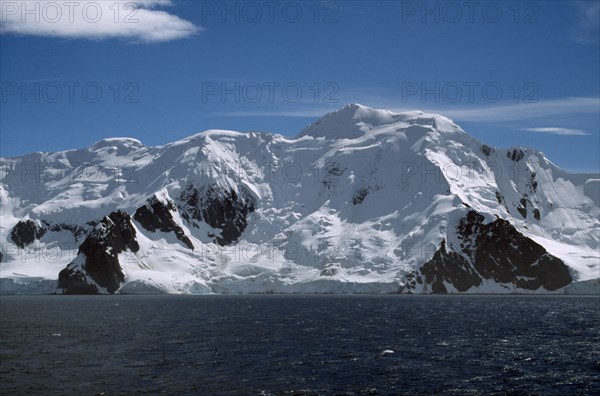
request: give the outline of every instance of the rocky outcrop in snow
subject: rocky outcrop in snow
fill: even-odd
[[[147,200],[145,204],[136,210],[133,218],[143,226],[147,230],[151,232],[160,231],[166,233],[173,232],[180,241],[187,247],[192,250],[194,249],[193,244],[180,225],[176,223],[172,213],[177,211],[172,201],[168,199],[166,203],[161,202],[155,195]]]
[[[16,224],[12,230],[10,235],[11,239],[18,247],[23,248],[44,236],[46,229],[37,223],[29,219],[20,221]]]
[[[447,251],[445,239],[443,240],[439,248],[435,253],[432,259],[423,265],[419,271],[423,274],[424,282],[430,285],[432,293],[441,294],[449,292],[444,284],[451,284],[458,292],[465,292],[474,287],[480,286],[482,282],[481,276],[476,272],[470,262],[460,254],[452,251]]]
[[[496,283],[504,285],[510,290],[524,289],[535,290],[542,288],[548,291],[554,291],[570,284],[572,280],[569,269],[561,260],[551,255],[541,246],[519,232],[507,221],[499,218],[486,224],[484,216],[474,211],[470,211],[467,215],[459,221],[456,230],[460,246],[456,251],[448,251],[444,240],[432,259],[421,267],[421,272],[434,293],[447,293],[446,284],[452,285],[458,292],[465,292],[471,288],[480,286],[484,280],[492,280]]]
[[[136,237],[136,232],[129,215],[119,210],[102,219],[96,227],[79,248],[78,256],[59,273],[58,287],[66,294],[96,294],[104,292],[114,293],[125,279],[118,257],[119,254],[125,251],[136,252],[140,249]]]
[[[76,241],[86,235],[95,224],[94,222],[90,222],[82,226],[71,224],[65,224],[63,223],[53,224],[45,220],[39,221],[28,219],[19,221],[13,228],[10,235],[11,241],[17,246],[21,248],[25,248],[31,244],[45,236],[49,232],[57,232],[66,231],[70,233]]]
[[[181,208],[181,216],[193,226],[198,228],[198,222],[204,222],[214,229],[215,233],[210,232],[208,236],[221,246],[226,246],[236,241],[243,233],[247,225],[247,216],[255,210],[255,202],[251,195],[242,188],[237,191],[233,189],[224,189],[217,186],[207,186],[199,189],[189,184],[180,196]]]

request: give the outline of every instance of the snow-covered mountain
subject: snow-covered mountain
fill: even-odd
[[[577,281],[595,282],[600,275],[600,174],[569,174],[551,163],[541,152],[527,148],[494,148],[479,142],[446,117],[417,111],[398,113],[353,104],[323,117],[292,138],[266,133],[211,130],[159,147],[149,147],[132,138],[108,138],[84,149],[0,159],[0,200],[1,284],[3,292],[56,290],[67,293],[167,293],[457,292],[565,292]]]

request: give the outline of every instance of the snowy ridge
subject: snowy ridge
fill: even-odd
[[[444,240],[447,250],[463,257],[479,276],[476,264],[461,250],[456,227],[472,210],[484,217],[486,225],[502,218],[526,238],[566,264],[573,282],[600,278],[600,175],[571,175],[552,164],[543,154],[531,148],[495,148],[480,143],[447,117],[415,111],[395,113],[354,104],[320,118],[293,139],[266,133],[211,130],[159,147],[147,147],[137,140],[126,138],[105,139],[87,148],[54,153],[33,153],[17,158],[0,158],[0,277],[24,284],[27,278],[56,280],[66,266],[84,266],[79,249],[104,217],[119,210],[128,215],[139,250],[124,249],[116,255],[125,280],[119,284],[120,292],[218,293],[315,292],[430,292],[433,284],[426,281],[421,268],[432,260]],[[516,275],[504,283],[483,277],[479,285],[468,288],[467,292],[548,292],[543,287],[523,288]],[[455,285],[444,281],[446,292],[457,291]]]

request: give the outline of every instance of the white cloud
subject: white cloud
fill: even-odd
[[[203,29],[177,16],[156,8],[173,5],[171,0],[155,0],[65,1],[44,1],[0,0],[0,33],[9,34],[97,40],[118,38],[136,42],[164,42],[184,38],[197,34]]]
[[[600,41],[600,1],[578,1],[574,3],[576,4],[578,16],[577,25],[573,31],[573,37],[576,41],[584,43],[598,44]]]
[[[278,109],[272,107],[268,110],[260,109],[253,110],[229,111],[215,112],[214,115],[221,116],[244,117],[279,117],[302,118],[320,117],[329,112],[335,111],[344,106],[344,104],[339,104],[341,105],[333,107],[329,106],[318,107],[299,105],[295,105],[291,109],[288,105],[284,108]]]
[[[502,104],[487,106],[482,106],[440,108],[422,109],[427,111],[441,114],[455,119],[461,121],[470,121],[474,122],[487,121],[508,121],[529,120],[562,115],[595,114],[600,114],[600,98],[596,97],[570,97],[568,98],[540,101],[535,103],[522,103]]]
[[[218,112],[214,115],[245,116],[313,117],[319,117],[330,111],[336,110],[348,103],[359,102],[371,107],[391,110],[397,112],[409,111],[417,109],[425,112],[440,114],[451,118],[459,122],[465,121],[470,122],[507,122],[533,120],[561,116],[577,116],[583,114],[600,114],[600,98],[594,97],[574,97],[528,103],[499,104],[487,106],[478,106],[434,107],[414,106],[396,107],[400,100],[369,97],[369,95],[357,95],[348,100],[347,96],[337,104],[326,104],[318,105],[282,103],[270,105],[268,109],[260,108],[250,110]]]
[[[541,127],[539,128],[525,128],[524,130],[526,131],[540,133],[546,133],[559,135],[570,136],[586,136],[590,135],[590,134],[582,130],[557,127]]]

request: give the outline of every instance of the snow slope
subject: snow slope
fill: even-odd
[[[1,250],[0,277],[24,284],[29,280],[54,279],[71,261],[82,261],[78,248],[102,218],[119,209],[131,215],[140,250],[119,252],[118,259],[126,278],[120,292],[219,293],[288,292],[428,292],[427,285],[413,281],[422,265],[431,259],[444,239],[450,248],[457,248],[456,225],[471,209],[491,220],[502,218],[569,266],[573,281],[600,278],[600,175],[569,174],[551,163],[543,154],[531,148],[495,148],[482,144],[446,117],[417,111],[398,113],[352,104],[323,117],[292,138],[272,134],[211,130],[159,147],[149,147],[132,138],[105,139],[87,148],[53,153],[33,153],[18,158],[0,158],[0,234]],[[174,232],[150,231],[133,214],[151,198],[172,207],[164,219],[189,237],[193,251]],[[21,247],[14,241],[15,225],[30,218],[29,226],[45,230],[44,235]],[[529,292],[513,285],[486,281],[481,286],[470,288],[469,292]]]

